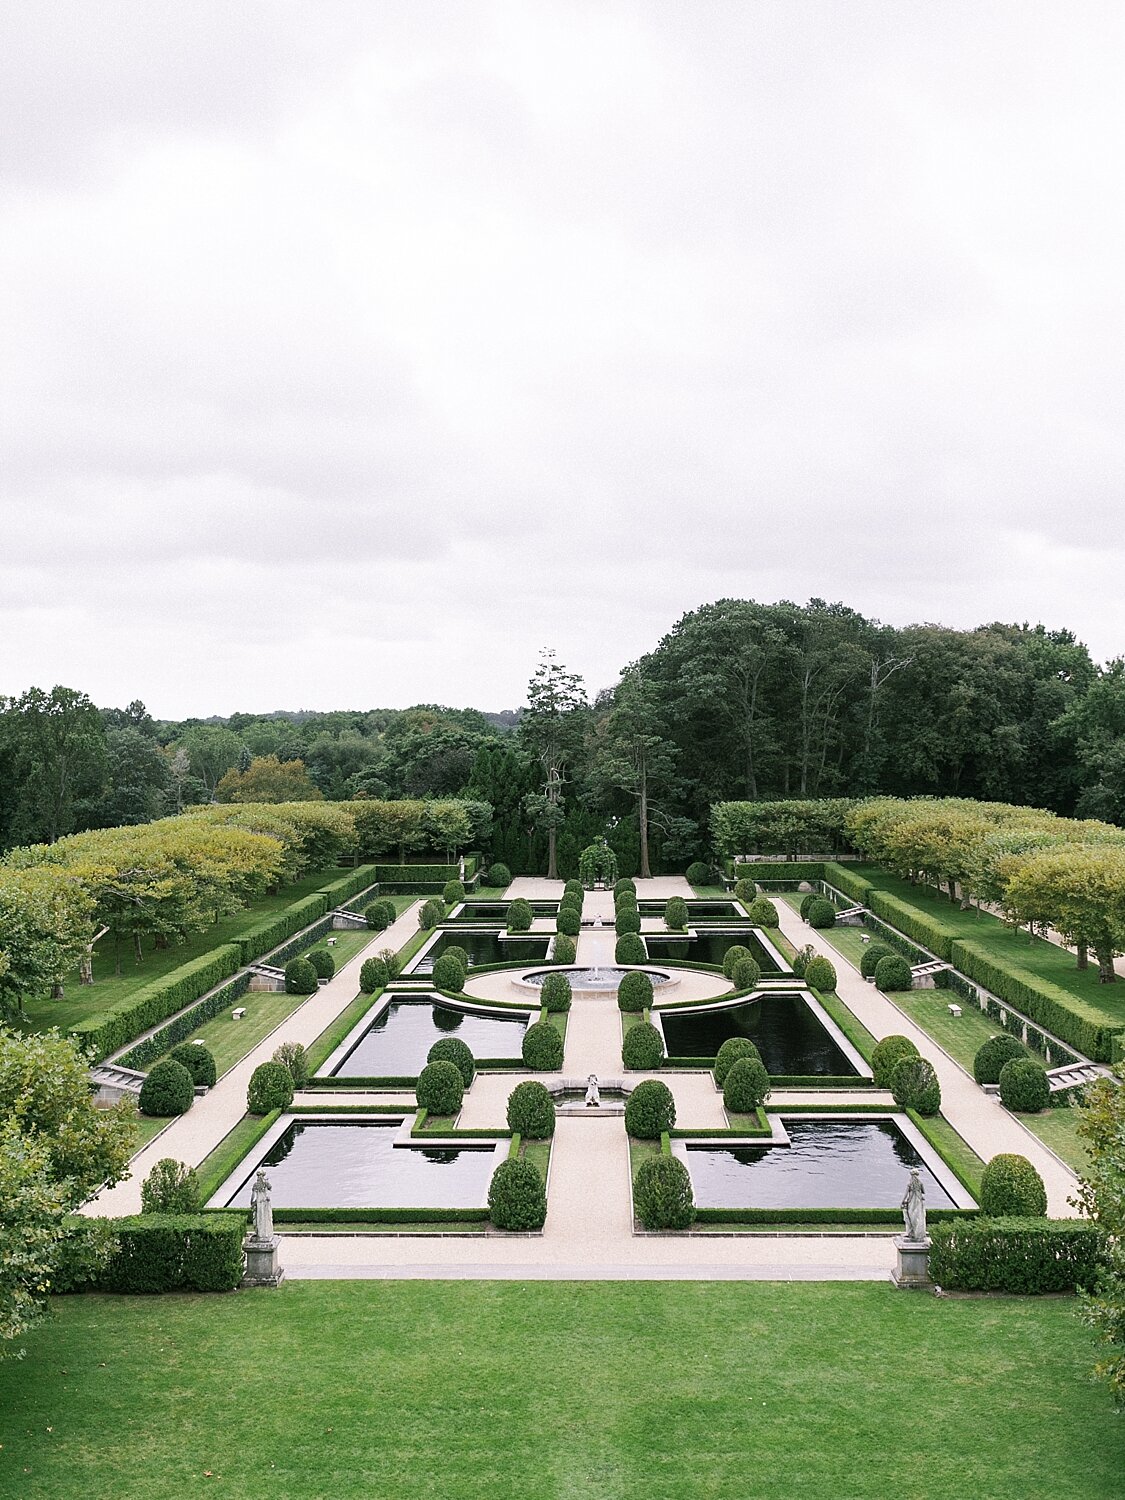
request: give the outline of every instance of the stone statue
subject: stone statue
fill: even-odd
[[[461,856],[459,860],[459,879],[463,882],[465,878],[465,874],[466,866],[464,856]]]
[[[588,1083],[585,1098],[585,1103],[587,1107],[600,1107],[600,1093],[597,1074],[590,1074],[588,1077]]]
[[[271,1186],[265,1175],[264,1170],[259,1170],[256,1176],[252,1191],[253,1232],[254,1238],[260,1241],[268,1241],[273,1239],[274,1231],[270,1194]]]
[[[927,1241],[926,1215],[923,1185],[918,1168],[912,1168],[909,1183],[901,1205],[904,1215],[906,1240],[916,1243],[923,1243]]]

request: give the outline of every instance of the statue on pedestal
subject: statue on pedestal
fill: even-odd
[[[927,1242],[926,1216],[924,1188],[918,1168],[912,1168],[909,1183],[901,1205],[904,1214],[905,1232],[905,1239],[914,1243],[923,1243]]]
[[[274,1233],[272,1206],[270,1197],[271,1185],[267,1179],[264,1170],[258,1170],[252,1190],[251,1204],[253,1217],[253,1237],[260,1241],[268,1241],[273,1239]]]
[[[600,1107],[600,1092],[597,1074],[590,1074],[588,1077],[588,1083],[585,1098],[585,1103],[586,1107]]]

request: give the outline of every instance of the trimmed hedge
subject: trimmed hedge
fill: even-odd
[[[570,982],[566,975],[559,972],[547,973],[540,989],[541,1004],[550,1012],[566,1012],[572,1007],[572,991]]]
[[[151,1117],[172,1117],[182,1115],[190,1108],[194,1100],[194,1085],[191,1073],[180,1061],[169,1059],[156,1063],[141,1085],[138,1106],[141,1113]]]
[[[632,1026],[625,1032],[621,1052],[623,1066],[628,1070],[651,1071],[660,1067],[664,1057],[664,1044],[662,1034],[656,1026],[647,1022],[641,1022]]]
[[[779,926],[778,910],[776,904],[766,896],[759,896],[752,900],[747,908],[748,919],[757,926],[774,929]]]
[[[941,1101],[940,1084],[933,1066],[926,1058],[905,1056],[896,1062],[891,1075],[891,1091],[896,1103],[902,1108],[911,1109],[923,1116],[933,1116],[939,1112]]]
[[[216,988],[198,1002],[176,1015],[162,1027],[120,1055],[116,1060],[124,1067],[143,1069],[152,1061],[164,1055],[171,1047],[187,1038],[202,1025],[216,1016],[248,991],[250,976],[246,971],[236,975],[228,984]]]
[[[669,1088],[660,1080],[644,1080],[634,1089],[628,1099],[625,1112],[625,1126],[627,1133],[637,1139],[659,1140],[663,1133],[672,1129],[675,1125],[676,1111],[674,1098]]]
[[[1000,1074],[1005,1064],[1029,1056],[1020,1040],[1008,1033],[1001,1033],[991,1037],[983,1043],[974,1056],[973,1075],[976,1083],[995,1085],[999,1083]]]
[[[748,1038],[742,1037],[731,1037],[722,1043],[716,1056],[713,1071],[714,1082],[721,1089],[725,1083],[729,1072],[736,1062],[745,1059],[755,1059],[761,1063],[759,1048]]]
[[[172,1059],[185,1067],[191,1076],[194,1087],[213,1087],[216,1081],[217,1071],[214,1056],[204,1044],[183,1042],[172,1049],[169,1055]]]
[[[1025,1156],[1009,1153],[1002,1153],[995,1156],[987,1163],[982,1174],[978,1200],[983,1214],[993,1217],[1046,1217],[1047,1197],[1042,1177]]]
[[[875,966],[874,979],[877,988],[885,992],[902,992],[912,989],[913,979],[910,963],[896,952],[882,957]]]
[[[957,933],[934,917],[883,891],[872,889],[866,904],[871,913],[897,929],[908,938],[926,948],[945,961],[951,961],[953,947],[957,939]]]
[[[543,1228],[547,1211],[546,1192],[542,1176],[532,1163],[516,1159],[509,1159],[500,1163],[493,1173],[488,1194],[489,1215],[495,1228],[519,1232],[530,1232]]]
[[[293,995],[309,995],[315,993],[319,987],[319,978],[316,968],[309,959],[302,957],[291,959],[286,965],[284,972],[284,985],[285,993]]]
[[[565,934],[556,935],[553,951],[553,962],[564,965],[573,965],[576,959],[576,943],[573,935]]]
[[[320,891],[293,903],[278,913],[245,930],[236,940],[240,953],[240,964],[247,964],[278,947],[283,941],[327,914],[331,902],[327,891]]]
[[[1046,1071],[1040,1063],[1029,1057],[1010,1061],[1001,1068],[998,1081],[1001,1101],[1006,1108],[1014,1112],[1036,1113],[1046,1108],[1049,1103],[1050,1093]]]
[[[89,1017],[71,1027],[68,1034],[92,1053],[96,1062],[136,1038],[139,1033],[165,1020],[232,975],[241,965],[241,949],[237,943],[223,945],[202,956],[179,967],[170,975],[138,990],[132,996],[96,1016]]]
[[[681,1160],[668,1154],[646,1159],[638,1169],[633,1184],[634,1209],[643,1226],[648,1230],[687,1229],[696,1218],[690,1174]]]
[[[549,1139],[553,1136],[556,1122],[555,1104],[547,1088],[537,1080],[527,1080],[517,1085],[509,1096],[507,1107],[507,1121],[509,1129],[526,1139],[533,1140]]]
[[[580,932],[581,920],[579,913],[572,907],[560,907],[556,917],[556,929],[558,933],[572,939],[576,938]]]
[[[886,943],[879,941],[873,941],[865,946],[861,955],[859,968],[862,977],[873,979],[878,964],[883,958],[894,956],[894,950]]]
[[[768,1099],[770,1092],[770,1079],[762,1060],[746,1056],[735,1061],[727,1074],[723,1088],[724,1106],[728,1112],[735,1114],[751,1114]]]
[[[323,893],[329,898],[329,910],[341,906],[347,901],[372,889],[377,882],[376,867],[373,863],[358,866],[319,888],[318,894]]]
[[[564,1052],[563,1037],[550,1021],[538,1021],[529,1026],[523,1036],[521,1050],[524,1065],[536,1071],[557,1071],[562,1067]]]
[[[467,972],[456,954],[449,950],[439,955],[433,964],[431,975],[432,981],[436,990],[452,993],[460,993],[464,987]]]
[[[885,1089],[890,1088],[894,1068],[903,1057],[919,1057],[918,1048],[909,1038],[894,1034],[881,1039],[873,1048],[870,1060],[875,1086]]]
[[[815,929],[828,929],[834,926],[836,921],[836,908],[827,898],[816,896],[809,904],[805,919],[808,924]]]
[[[835,992],[837,983],[837,974],[834,965],[824,956],[817,954],[809,962],[806,968],[804,977],[806,982],[811,988],[827,993]]]
[[[450,1061],[436,1060],[427,1063],[419,1076],[416,1087],[416,1095],[418,1106],[437,1116],[453,1115],[459,1112],[462,1105],[465,1084],[462,1073],[458,1065]]]
[[[247,1110],[251,1115],[266,1115],[275,1110],[287,1108],[292,1102],[294,1094],[293,1076],[285,1064],[271,1060],[260,1064],[255,1068],[248,1085],[247,1098]]]
[[[237,1288],[243,1275],[242,1241],[246,1230],[246,1214],[239,1212],[223,1213],[211,1212],[194,1215],[147,1214],[111,1220],[118,1247],[88,1285],[88,1289],[119,1294],[151,1294],[175,1291],[222,1292]],[[70,1232],[81,1235],[81,1226],[75,1226]]]
[[[640,1013],[650,1007],[653,999],[653,985],[649,975],[641,971],[627,973],[618,984],[617,1001],[619,1010],[625,1013]]]
[[[530,903],[522,898],[517,898],[509,904],[507,915],[507,930],[512,933],[526,932],[530,930],[534,919],[534,914]]]
[[[615,949],[615,963],[619,965],[638,965],[646,962],[646,953],[643,941],[637,933],[629,933],[618,938]]]
[[[664,911],[664,919],[667,929],[681,931],[686,928],[688,920],[688,907],[686,901],[680,897],[671,897],[666,901]]]
[[[378,863],[367,868],[374,870],[374,879],[378,884],[399,887],[412,887],[421,884],[441,887],[448,881],[459,877],[459,864],[412,864]],[[468,859],[466,865],[466,875],[471,878]]]
[[[835,862],[826,862],[823,868],[822,879],[854,903],[869,908],[871,894],[875,888],[870,881],[854,872],[846,866]]]
[[[1073,1219],[1055,1220],[1036,1218],[969,1218],[956,1222],[935,1222],[931,1231],[933,1243],[929,1261],[931,1278],[944,1288],[1017,1294],[1063,1293],[1093,1286],[1105,1259],[1104,1234],[1095,1222]]]
[[[818,861],[763,861],[750,863],[736,862],[733,871],[735,879],[745,877],[754,879],[760,886],[765,881],[774,881],[797,884],[822,880],[826,864]]]
[[[441,1037],[432,1044],[427,1054],[427,1064],[438,1062],[450,1063],[457,1068],[465,1088],[470,1087],[475,1076],[475,1062],[473,1054],[467,1043],[457,1037]]]

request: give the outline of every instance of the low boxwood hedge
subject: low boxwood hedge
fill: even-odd
[[[936,1222],[931,1229],[932,1245],[929,1264],[931,1278],[943,1288],[966,1291],[1017,1294],[1061,1293],[1093,1287],[1105,1259],[1104,1233],[1096,1223],[1080,1219],[996,1218],[977,1217],[956,1222]]]
[[[98,1061],[125,1045],[141,1033],[165,1020],[235,973],[242,963],[241,950],[237,943],[221,945],[209,953],[182,965],[166,978],[152,982],[98,1015],[87,1018],[71,1027],[68,1033]]]
[[[209,1212],[196,1215],[147,1214],[111,1220],[117,1244],[108,1261],[88,1279],[71,1280],[64,1274],[57,1290],[87,1289],[118,1294],[148,1294],[178,1291],[211,1292],[231,1291],[239,1285],[243,1272],[242,1243],[246,1227],[246,1214]],[[68,1225],[68,1235],[81,1236],[82,1227]]]

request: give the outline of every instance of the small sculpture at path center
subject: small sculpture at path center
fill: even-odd
[[[905,1238],[913,1243],[924,1243],[927,1238],[924,1186],[918,1168],[912,1168],[909,1183],[901,1206],[904,1214]]]
[[[586,1107],[600,1107],[600,1094],[597,1074],[589,1074],[588,1079],[587,1088],[585,1098],[585,1103]]]

